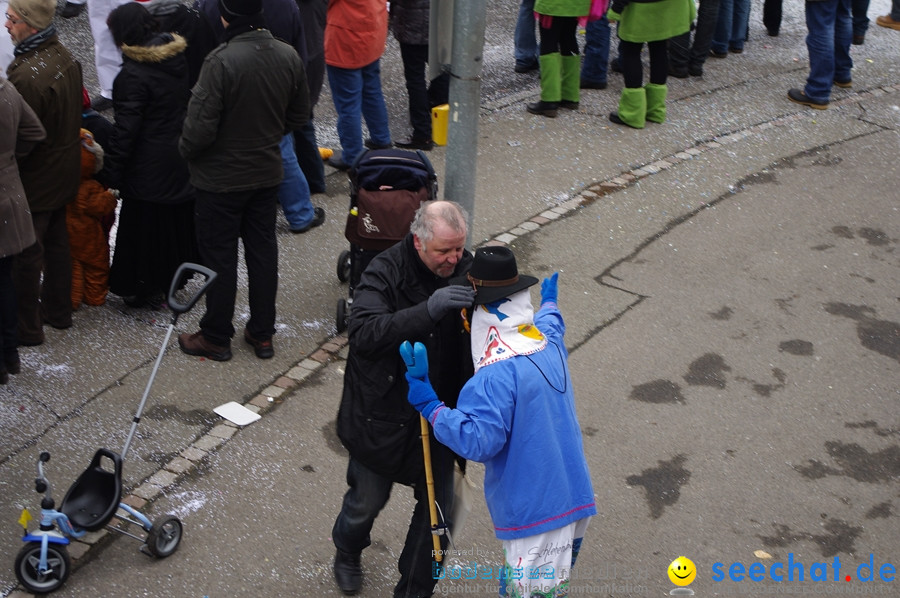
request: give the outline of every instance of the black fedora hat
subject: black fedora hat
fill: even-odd
[[[474,260],[467,276],[453,279],[450,283],[475,287],[476,292],[475,305],[487,304],[512,295],[537,283],[538,279],[531,276],[519,274],[514,253],[506,246],[489,246],[476,249]]]

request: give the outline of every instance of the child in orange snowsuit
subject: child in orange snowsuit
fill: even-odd
[[[67,225],[71,249],[73,275],[71,297],[73,309],[78,309],[82,302],[89,305],[103,305],[107,296],[110,264],[109,246],[102,224],[103,219],[114,213],[117,201],[114,195],[92,177],[102,168],[103,150],[87,129],[81,129],[81,182],[76,200],[67,205]]]

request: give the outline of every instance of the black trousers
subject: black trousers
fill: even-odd
[[[325,193],[326,189],[324,169],[324,163],[319,152],[314,123],[311,114],[310,119],[301,129],[294,131],[295,149],[298,163],[308,183],[311,193]]]
[[[276,300],[278,275],[278,253],[275,232],[278,186],[269,188],[236,192],[220,193],[198,190],[195,206],[195,219],[198,247],[203,264],[217,273],[218,277],[206,293],[206,311],[199,324],[205,340],[218,345],[228,346],[235,331],[232,321],[234,313],[237,285],[238,240],[242,239],[248,276],[250,317],[245,327],[255,339],[263,340],[270,339],[275,331]]]
[[[542,27],[544,16],[538,21],[542,24],[539,28],[540,38],[540,55],[544,55],[558,52],[563,56],[573,56],[579,54],[576,34],[578,17],[560,17],[554,16],[550,21],[550,27]]]
[[[45,322],[57,328],[66,328],[72,325],[71,281],[72,276],[70,246],[66,220],[66,207],[44,212],[31,212],[37,242],[20,253],[15,259],[13,265],[13,277],[16,293],[19,343],[38,344],[44,341],[43,326]]]
[[[436,78],[429,83],[426,82],[426,68],[429,48],[427,44],[414,44],[400,43],[400,49],[408,98],[410,121],[413,131],[413,138],[417,140],[430,140],[432,136],[431,108],[448,102],[449,90],[449,75],[445,73]]]
[[[641,51],[643,44],[622,40],[619,46],[625,87],[630,88],[643,87],[643,68],[641,62]],[[668,55],[667,46],[668,40],[647,42],[650,59],[650,83],[662,85],[666,84],[668,73]]]

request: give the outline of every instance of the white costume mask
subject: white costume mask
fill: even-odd
[[[533,324],[534,312],[528,288],[491,303],[475,306],[472,318],[471,337],[471,345],[474,368],[476,372],[482,367],[518,355],[528,355],[539,351],[546,347],[547,341],[543,335]]]

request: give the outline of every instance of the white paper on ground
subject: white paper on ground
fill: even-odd
[[[232,401],[214,408],[215,413],[239,426],[244,426],[261,419],[260,415],[253,412],[237,402]]]

